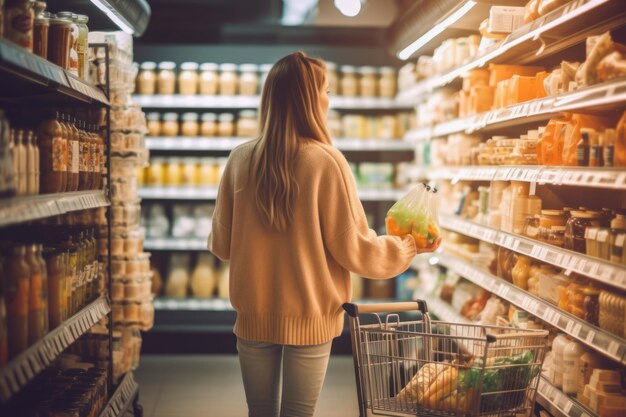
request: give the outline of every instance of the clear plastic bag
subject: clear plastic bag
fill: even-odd
[[[408,234],[412,235],[418,248],[426,248],[432,246],[440,236],[438,220],[438,208],[436,194],[437,190],[425,184],[420,184],[414,188],[391,207],[386,216],[386,228],[389,235],[403,236]]]

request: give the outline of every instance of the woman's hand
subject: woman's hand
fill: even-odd
[[[442,240],[441,236],[435,240],[431,246],[424,248],[417,247],[417,254],[428,253],[436,251],[439,247],[442,241]]]

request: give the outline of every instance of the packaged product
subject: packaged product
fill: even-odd
[[[541,0],[530,0],[524,7],[525,11],[524,16],[524,23],[528,23],[533,21],[539,17],[539,13],[538,10]]]
[[[597,132],[602,131],[609,127],[614,126],[614,122],[611,118],[584,114],[572,114],[567,125],[563,144],[562,157],[562,165],[567,166],[577,166],[578,164],[577,149],[582,137],[581,129],[593,129]]]
[[[491,6],[490,10],[488,24],[488,29],[489,33],[503,33],[507,34],[512,32],[518,28],[523,24],[525,9],[524,7]]]
[[[431,246],[440,236],[438,221],[438,212],[436,194],[436,190],[425,184],[420,184],[414,188],[406,195],[392,206],[387,214],[386,221],[387,234],[401,236],[410,234],[414,237],[416,244],[419,248],[425,248]]]
[[[608,55],[615,51],[618,46],[612,41],[610,31],[601,35],[588,37],[586,44],[586,60],[578,69],[576,75],[576,81],[579,86],[588,86],[593,85],[600,81],[598,77],[598,68],[601,61]],[[606,77],[608,70],[607,65],[602,65],[603,73]],[[624,46],[619,45],[620,51],[624,52]]]

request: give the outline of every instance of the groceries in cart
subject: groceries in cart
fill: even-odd
[[[387,214],[386,221],[386,227],[388,235],[402,236],[410,234],[415,240],[417,247],[422,249],[432,246],[440,236],[438,224],[438,215],[436,194],[437,190],[425,184],[419,184],[392,206]]]

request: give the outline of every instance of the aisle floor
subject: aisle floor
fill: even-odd
[[[144,417],[247,417],[247,410],[237,355],[142,355],[140,368],[136,371],[136,378],[140,385],[140,402],[144,409]],[[316,411],[316,417],[358,417],[358,412],[352,356],[332,356],[330,362],[326,379]]]

